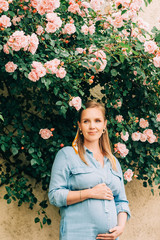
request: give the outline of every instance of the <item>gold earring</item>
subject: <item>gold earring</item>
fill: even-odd
[[[79,131],[80,135],[82,135],[82,130],[80,128]]]
[[[102,132],[104,134],[106,131],[105,127]]]

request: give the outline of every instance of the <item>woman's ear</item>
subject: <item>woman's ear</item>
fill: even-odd
[[[77,124],[78,122],[78,126],[80,130],[80,122],[78,120]]]
[[[106,129],[107,125],[107,118],[104,123]]]

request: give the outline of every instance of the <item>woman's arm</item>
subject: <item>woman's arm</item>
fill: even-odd
[[[113,195],[111,189],[107,187],[105,183],[101,183],[103,184],[99,184],[94,187],[90,189],[88,189],[77,191],[69,191],[69,192],[67,196],[67,205],[71,205],[76,203],[81,202],[87,199],[92,198],[96,199],[111,200],[113,199]]]

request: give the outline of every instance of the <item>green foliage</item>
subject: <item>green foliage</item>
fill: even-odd
[[[6,193],[4,197],[8,204],[17,200],[19,206],[27,202],[31,210],[35,204],[39,204],[40,209],[34,223],[40,223],[41,227],[45,224],[51,225],[51,220],[47,217],[46,210],[48,205],[46,199],[40,202],[34,192],[34,186],[28,181],[28,176],[34,178],[36,182],[41,184],[43,190],[47,191],[50,178],[50,173],[55,155],[62,146],[71,145],[76,133],[77,123],[77,111],[69,106],[69,102],[72,98],[77,96],[81,97],[83,102],[95,98],[93,88],[100,85],[101,96],[97,97],[99,101],[103,102],[106,108],[109,135],[112,143],[113,152],[118,142],[125,144],[129,150],[128,155],[124,158],[117,154],[124,172],[129,168],[142,180],[144,186],[160,185],[160,173],[159,169],[160,161],[159,155],[160,149],[159,145],[160,141],[159,135],[160,123],[156,118],[159,112],[160,92],[159,84],[160,74],[159,68],[155,67],[153,63],[154,54],[150,54],[144,50],[144,43],[131,35],[132,29],[137,29],[137,23],[125,20],[121,27],[116,28],[107,21],[108,15],[97,18],[97,14],[92,9],[88,10],[90,14],[82,16],[67,11],[70,3],[66,0],[62,0],[59,8],[55,11],[62,20],[62,26],[54,33],[45,32],[46,22],[46,14],[41,15],[29,6],[29,2],[15,1],[9,6],[9,11],[1,13],[13,19],[18,14],[24,17],[21,21],[1,31],[0,44],[0,64],[1,68],[0,77],[0,109],[1,113],[0,118],[0,151],[3,161],[0,166],[0,186],[6,184]],[[29,51],[9,49],[9,54],[4,53],[3,48],[11,35],[18,30],[23,30],[26,36],[36,32],[37,25],[41,25],[45,31],[38,37],[39,43],[37,51],[33,54]],[[58,77],[49,70],[47,74],[34,82],[28,79],[28,75],[31,71],[33,60],[43,64],[55,58],[59,59],[67,74],[62,78]],[[146,129],[140,128],[139,121],[142,118],[146,119],[150,125],[146,128],[152,129],[157,141],[153,143],[132,140],[131,135],[135,132],[142,132]],[[152,36],[138,26],[140,35],[146,39],[150,37],[160,47],[160,31],[154,27]],[[76,32],[70,35],[62,33],[63,26],[73,20],[76,27]],[[85,24],[89,25],[91,19],[95,25],[95,33],[85,35],[80,28]],[[96,61],[91,61],[99,50],[105,53],[107,63],[103,71],[100,70],[104,60],[100,55],[96,56]],[[14,72],[8,73],[5,69],[5,65],[12,60],[18,67]],[[52,130],[53,135],[44,140],[40,134],[40,129],[47,129]],[[125,143],[121,138],[121,133],[129,132],[129,138]],[[116,119],[116,115],[122,115],[124,120],[118,123]],[[76,48],[83,48],[83,52],[79,53]],[[123,35],[123,31],[127,31],[128,36]],[[105,22],[109,25],[104,27]],[[26,6],[27,10],[22,9]],[[126,10],[121,13],[125,14]]]

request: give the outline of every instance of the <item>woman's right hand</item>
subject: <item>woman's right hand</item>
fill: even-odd
[[[98,199],[108,200],[112,200],[114,199],[113,194],[110,188],[108,187],[107,186],[105,183],[100,183],[102,184],[99,184],[95,186],[91,189],[90,190],[91,198]]]

